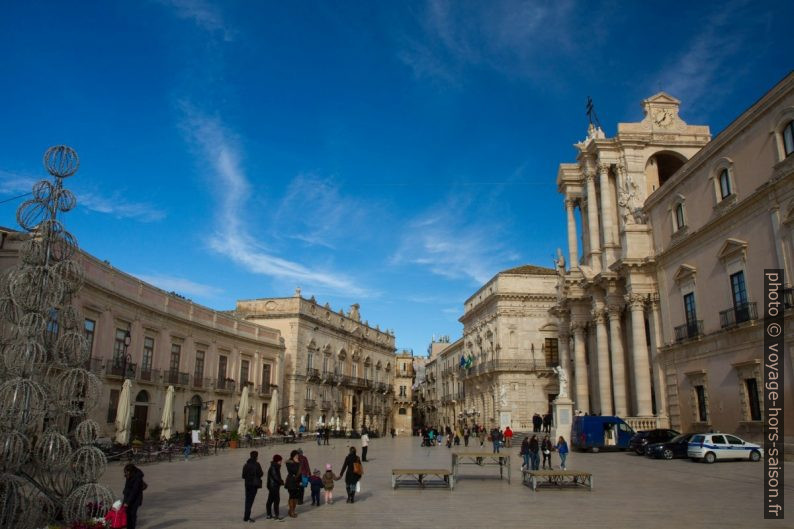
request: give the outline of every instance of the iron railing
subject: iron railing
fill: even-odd
[[[313,409],[316,405],[316,404],[315,400],[311,399],[306,399],[304,404],[304,408],[308,410]]]
[[[692,322],[691,322],[675,327],[674,331],[675,333],[675,338],[677,342],[692,338],[695,338],[703,335],[703,320],[697,320]]]
[[[187,373],[169,370],[164,373],[163,379],[166,383],[170,385],[174,385],[187,386],[189,382],[189,374]]]
[[[233,379],[217,379],[215,385],[215,390],[221,392],[233,392],[235,388],[236,384]]]
[[[139,370],[137,374],[137,378],[138,382],[143,383],[155,384],[160,382],[160,370],[148,368]]]
[[[747,303],[739,304],[729,309],[719,312],[721,328],[727,328],[748,321],[757,319],[757,310],[755,302],[749,302]]]

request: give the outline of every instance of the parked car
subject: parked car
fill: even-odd
[[[646,445],[645,452],[648,457],[655,458],[661,458],[669,460],[676,458],[684,458],[688,457],[688,443],[695,434],[691,433],[685,433],[677,436],[666,442],[653,443]]]
[[[763,450],[759,445],[747,442],[733,435],[721,433],[710,433],[706,434],[696,434],[689,440],[687,454],[694,461],[701,460],[706,463],[713,463],[717,460],[732,459],[748,459],[755,462],[759,461],[763,454]]]
[[[655,429],[649,430],[640,431],[632,437],[629,444],[629,448],[635,451],[637,455],[644,455],[646,447],[649,444],[666,442],[679,435],[680,435],[680,432],[669,429]]]
[[[636,433],[621,417],[611,416],[576,416],[573,421],[571,435],[571,447],[580,450],[591,450],[594,454],[602,449],[628,449],[630,438]]]

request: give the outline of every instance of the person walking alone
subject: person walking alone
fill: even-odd
[[[481,427],[478,435],[480,443],[480,447],[484,447],[484,445],[487,435],[484,427]]]
[[[354,503],[357,485],[363,474],[363,469],[361,461],[357,455],[355,447],[350,447],[350,450],[340,471],[340,476],[344,476],[348,498],[347,499],[347,503]]]
[[[529,440],[526,436],[522,442],[519,453],[523,458],[523,463],[522,470],[530,470],[530,457]]]
[[[469,441],[469,440],[471,433],[470,428],[466,427],[463,432],[464,444],[465,447],[468,447]]]
[[[504,434],[505,442],[505,447],[509,448],[511,445],[513,434],[513,432],[509,425],[505,428]]]
[[[361,436],[362,457],[361,458],[363,462],[367,462],[367,456],[369,440],[369,437],[366,430],[364,430]]]
[[[277,454],[273,456],[267,475],[266,485],[268,490],[268,497],[266,503],[266,519],[274,519],[278,521],[283,521],[283,518],[279,516],[280,489],[284,484],[281,474],[281,468],[282,456]]]
[[[563,436],[560,436],[557,443],[556,448],[561,460],[561,469],[566,471],[566,460],[569,450],[568,446]]]
[[[186,430],[184,437],[184,448],[183,452],[185,461],[188,461],[191,452],[192,442],[191,432]]]
[[[250,517],[251,511],[257,492],[262,486],[262,478],[264,473],[258,461],[258,451],[251,451],[249,459],[245,464],[242,471],[242,476],[245,486],[245,499],[244,516],[243,521],[255,522],[255,520]]]
[[[147,486],[143,479],[144,473],[133,464],[128,464],[124,467],[125,485],[123,491],[123,505],[126,509],[127,517],[127,529],[135,529],[137,522],[137,512],[142,503],[143,492]]]

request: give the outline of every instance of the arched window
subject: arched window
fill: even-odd
[[[148,403],[149,401],[149,396],[147,391],[143,390],[142,390],[137,394],[136,398],[136,402],[143,403]]]

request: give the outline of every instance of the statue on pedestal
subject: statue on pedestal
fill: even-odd
[[[554,366],[553,371],[557,374],[559,381],[559,393],[558,397],[568,398],[568,378],[567,374],[565,370],[562,366]]]

